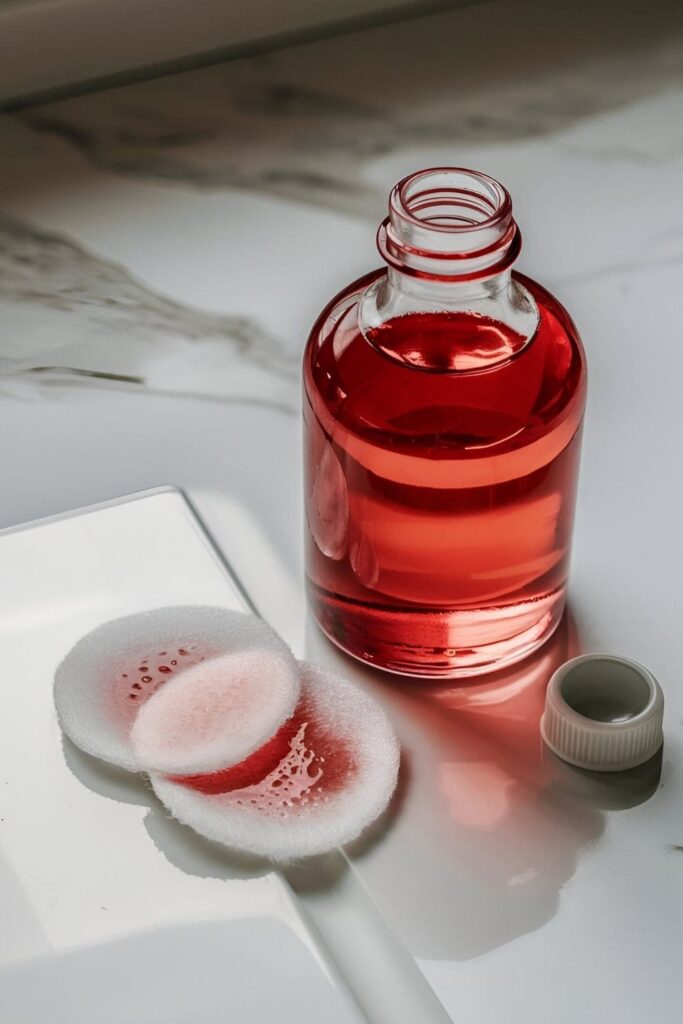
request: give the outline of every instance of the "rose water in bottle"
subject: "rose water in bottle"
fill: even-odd
[[[521,246],[508,191],[486,174],[458,168],[435,168],[407,176],[391,192],[388,217],[379,228],[378,247],[386,265],[346,287],[322,312],[312,331],[304,356],[304,401],[307,583],[312,610],[323,631],[347,653],[387,670],[414,676],[448,678],[479,675],[518,661],[543,644],[559,623],[565,602],[586,383],[585,357],[577,331],[563,306],[539,284],[512,270]]]

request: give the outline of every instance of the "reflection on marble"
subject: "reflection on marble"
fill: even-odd
[[[4,328],[0,352],[0,386],[3,391],[33,375],[44,386],[111,383],[144,387],[149,392],[266,403],[293,413],[296,406],[296,368],[277,342],[249,318],[203,313],[157,294],[135,279],[125,268],[95,255],[71,241],[6,216],[0,218],[0,306]]]
[[[380,847],[358,842],[350,851],[385,914],[418,957],[430,960],[470,960],[542,927],[557,912],[561,891],[576,871],[582,853],[601,838],[606,819],[599,807],[575,796],[569,784],[558,786],[553,766],[547,766],[537,729],[548,679],[557,666],[580,649],[574,623],[566,616],[551,641],[531,658],[476,685],[440,686],[403,683],[390,676],[374,673],[376,691],[389,696],[395,723],[408,758],[409,781],[399,814]],[[307,657],[320,657],[322,642],[314,631],[309,637]],[[355,673],[347,658],[335,655],[340,671]],[[368,679],[363,670],[358,671],[359,680]]]
[[[617,19],[610,7],[587,3],[544,5],[528,2],[489,4],[304,46],[28,110],[19,117],[33,129],[58,136],[81,151],[96,167],[136,178],[172,182],[203,189],[237,188],[264,192],[351,213],[375,216],[385,202],[385,190],[366,181],[365,166],[378,157],[424,146],[454,147],[511,142],[560,132],[589,117],[681,84],[683,41],[674,31],[680,23],[680,4],[653,4],[644,19],[642,2],[622,1]],[[625,153],[623,138],[615,155]]]

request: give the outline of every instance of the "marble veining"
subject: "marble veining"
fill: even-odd
[[[148,289],[125,268],[95,255],[71,240],[49,233],[5,215],[0,218],[0,307],[5,331],[0,350],[0,378],[4,390],[33,376],[42,387],[114,384],[145,387],[149,391],[273,405],[291,413],[296,409],[297,367],[278,342],[249,317],[216,315],[191,308]]]
[[[683,83],[683,39],[675,33],[681,9],[651,10],[646,25],[638,18],[639,4],[620,3],[620,18],[584,2],[576,5],[568,26],[564,4],[538,17],[537,5],[525,3],[487,5],[239,61],[25,111],[19,117],[37,131],[56,135],[77,148],[97,167],[139,179],[167,181],[207,190],[232,188],[253,190],[375,218],[385,202],[385,191],[368,181],[364,171],[372,159],[419,147],[458,147],[513,142],[560,132],[585,119]],[[620,159],[629,154],[642,155],[637,139],[620,139],[615,151],[605,139],[602,149]]]

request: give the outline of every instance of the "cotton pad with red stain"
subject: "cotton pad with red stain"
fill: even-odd
[[[399,744],[383,710],[369,695],[340,677],[309,664],[301,663],[302,696],[294,715],[264,747],[240,763],[216,772],[180,777],[151,772],[152,787],[174,817],[206,837],[234,849],[283,862],[321,853],[353,840],[386,809],[396,785],[399,763]]]
[[[227,735],[222,747],[209,729],[205,745],[201,727],[187,729],[185,747],[177,735],[174,741],[179,760],[173,771],[194,771],[229,763],[231,757],[242,758],[266,740],[292,714],[300,693],[298,666],[289,649],[271,628],[255,616],[211,606],[175,606],[147,611],[107,622],[80,639],[60,664],[55,677],[54,697],[59,720],[64,732],[82,751],[132,771],[146,770],[151,764],[141,760],[131,744],[131,731],[138,715],[152,697],[158,698],[165,688],[198,668],[227,656],[245,659],[240,663],[243,674],[261,658],[261,680],[250,676],[253,696],[251,718],[245,713],[250,698],[245,691],[242,721],[244,736]],[[179,701],[178,710],[185,709],[184,728],[192,702],[186,696]],[[157,748],[159,766],[172,766]],[[263,677],[272,671],[272,689]],[[154,737],[147,731],[146,742],[151,745]],[[263,718],[258,726],[256,720],[262,713]]]
[[[138,762],[147,769],[182,774],[209,772],[240,762],[264,745],[293,713],[300,694],[299,674],[291,656],[270,648],[235,652],[202,662],[182,672],[154,693],[141,707],[131,729],[130,737]]]

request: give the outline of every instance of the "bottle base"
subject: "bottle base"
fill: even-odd
[[[564,609],[566,587],[562,586],[532,599],[475,609],[429,611],[376,606],[353,601],[326,592],[308,580],[309,601],[319,626],[328,638],[346,653],[363,662],[390,673],[425,679],[458,679],[488,674],[514,664],[533,653],[547,641],[558,626]]]

